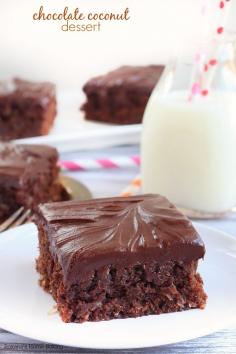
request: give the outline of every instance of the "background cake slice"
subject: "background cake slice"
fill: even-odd
[[[200,237],[189,220],[183,215],[164,197],[157,195],[145,195],[129,198],[112,198],[98,199],[82,202],[76,201],[39,205],[36,221],[39,232],[40,255],[37,261],[37,269],[41,276],[40,283],[43,288],[51,293],[57,304],[57,308],[64,322],[77,322],[105,320],[179,311],[195,308],[204,308],[206,299],[200,275],[196,272],[198,260],[204,257],[205,250],[204,245]]]
[[[14,79],[11,81],[0,83],[0,140],[9,140],[44,135],[48,134],[53,124],[56,114],[56,98],[55,85],[48,82],[43,82],[39,83],[26,81],[18,79]]]
[[[58,159],[58,155],[57,150],[51,147],[43,145],[17,145],[2,143],[0,146],[0,221],[5,219],[22,206],[26,209],[35,209],[38,204],[43,202],[67,200],[69,197],[66,191],[59,181],[59,169],[57,165]]]
[[[120,124],[132,124],[141,123],[146,105],[153,89],[157,83],[165,67],[161,65],[151,65],[149,66],[124,66],[108,73],[108,74],[93,78],[86,83],[83,88],[86,95],[87,100],[81,108],[85,114],[85,118],[89,120]]]

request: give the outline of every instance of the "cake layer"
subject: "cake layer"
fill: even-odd
[[[81,281],[70,286],[66,287],[64,283],[60,264],[54,260],[47,246],[47,236],[41,228],[40,230],[41,250],[39,258],[37,262],[37,269],[41,275],[40,285],[47,291],[51,293],[57,304],[57,308],[63,321],[68,322],[77,322],[106,320],[172,312],[180,311],[195,308],[204,308],[206,300],[206,295],[203,290],[203,284],[200,275],[196,273],[197,261],[187,262],[180,262],[168,261],[160,266],[158,262],[152,261],[143,264],[139,263],[127,266],[118,265],[111,264],[94,270],[88,277],[84,277]]]
[[[157,195],[145,195],[126,198],[119,197],[98,199],[86,201],[74,201],[40,205],[38,212],[37,221],[39,228],[46,230],[50,251],[55,261],[59,263],[61,267],[65,286],[69,286],[86,278],[93,275],[94,270],[110,265],[127,267],[134,264],[147,263],[154,260],[160,266],[168,261],[187,262],[196,261],[204,256],[205,250],[202,240],[190,221],[165,198]]]

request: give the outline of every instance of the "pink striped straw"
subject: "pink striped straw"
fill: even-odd
[[[133,167],[139,167],[140,165],[140,156],[117,156],[110,158],[88,159],[63,160],[59,161],[59,166],[60,166],[62,170],[67,171],[73,172],[78,171],[82,171],[102,169],[128,168]]]

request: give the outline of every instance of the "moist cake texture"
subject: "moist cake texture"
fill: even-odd
[[[22,206],[26,209],[35,209],[38,204],[43,202],[67,200],[69,197],[63,186],[60,183],[58,179],[59,175],[59,169],[57,165],[58,159],[58,155],[57,150],[49,146],[31,145],[15,145],[7,143],[0,143],[0,221],[5,219]]]
[[[48,134],[53,124],[56,114],[56,98],[55,87],[52,83],[46,82],[38,83],[26,81],[18,79],[14,79],[11,81],[0,83],[0,139],[5,141],[15,139],[37,136]]]
[[[203,242],[190,221],[184,216],[164,197],[157,195],[144,195],[140,196],[124,198],[124,197],[97,199],[83,202],[74,201],[40,205],[37,213],[36,222],[39,233],[39,243],[40,253],[37,263],[37,269],[41,276],[40,283],[45,290],[51,293],[57,304],[58,310],[63,321],[68,322],[77,322],[105,320],[179,311],[195,308],[204,308],[206,300],[202,280],[197,271],[198,260],[204,257],[205,250]]]
[[[81,108],[85,114],[85,118],[89,120],[120,124],[132,124],[141,123],[144,111],[149,98],[163,71],[164,66],[160,65],[151,65],[149,66],[123,66],[105,75],[93,78],[86,83],[83,88],[87,100]]]

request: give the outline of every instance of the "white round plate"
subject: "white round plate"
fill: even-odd
[[[205,259],[200,265],[199,270],[205,282],[205,289],[209,297],[207,305],[205,310],[190,310],[184,312],[145,317],[134,319],[114,320],[94,323],[90,322],[82,324],[66,324],[62,322],[57,314],[49,314],[54,304],[50,295],[46,294],[38,285],[38,275],[35,270],[35,259],[37,255],[37,233],[36,228],[32,223],[12,230],[0,235],[0,327],[11,332],[42,341],[71,346],[104,349],[114,349],[148,347],[169,344],[194,338],[208,334],[233,324],[236,320],[236,239],[222,232],[197,224],[195,224],[205,243],[207,251]]]

